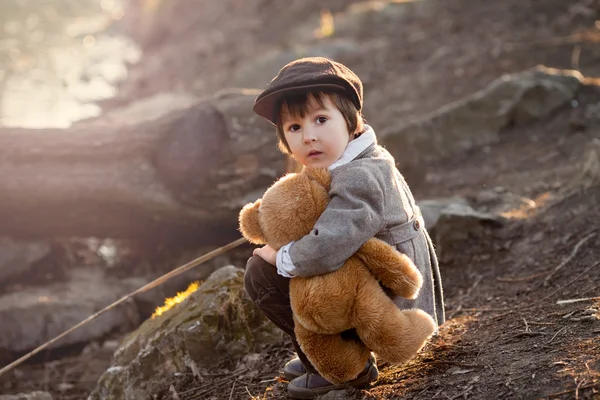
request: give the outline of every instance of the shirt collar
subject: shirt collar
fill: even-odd
[[[344,152],[338,160],[328,167],[328,170],[331,171],[338,167],[346,164],[353,160],[360,154],[370,146],[374,143],[376,143],[376,138],[375,133],[371,126],[365,125],[366,131],[357,138],[349,142]]]

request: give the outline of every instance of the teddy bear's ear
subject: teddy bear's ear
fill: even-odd
[[[305,168],[304,171],[310,178],[316,181],[324,187],[329,191],[330,188],[331,178],[330,172],[325,168]]]
[[[259,198],[256,202],[247,204],[241,209],[239,216],[239,225],[242,235],[249,241],[254,244],[264,244],[266,243],[259,221],[259,209],[261,202]]]

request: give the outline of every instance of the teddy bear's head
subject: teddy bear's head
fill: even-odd
[[[239,216],[239,225],[243,236],[253,244],[268,244],[276,250],[292,241],[298,240],[310,232],[321,214],[325,209],[329,201],[328,193],[331,179],[328,171],[324,168],[304,168],[301,172],[288,174],[276,181],[265,193],[262,198],[243,207]]]

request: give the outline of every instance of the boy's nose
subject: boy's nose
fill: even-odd
[[[304,143],[307,144],[312,143],[310,142],[315,142],[317,139],[316,135],[310,130],[305,130],[303,138],[304,138]]]

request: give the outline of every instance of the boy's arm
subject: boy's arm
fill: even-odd
[[[345,168],[334,176],[331,183],[330,195],[331,199],[329,204],[318,220],[311,232],[288,247],[288,259],[282,254],[283,261],[290,261],[292,265],[287,264],[285,268],[290,275],[305,277],[324,274],[339,269],[347,259],[351,256],[370,238],[383,229],[384,225],[384,196],[380,182],[370,170],[358,166]],[[279,264],[278,258],[278,269],[283,266]]]

